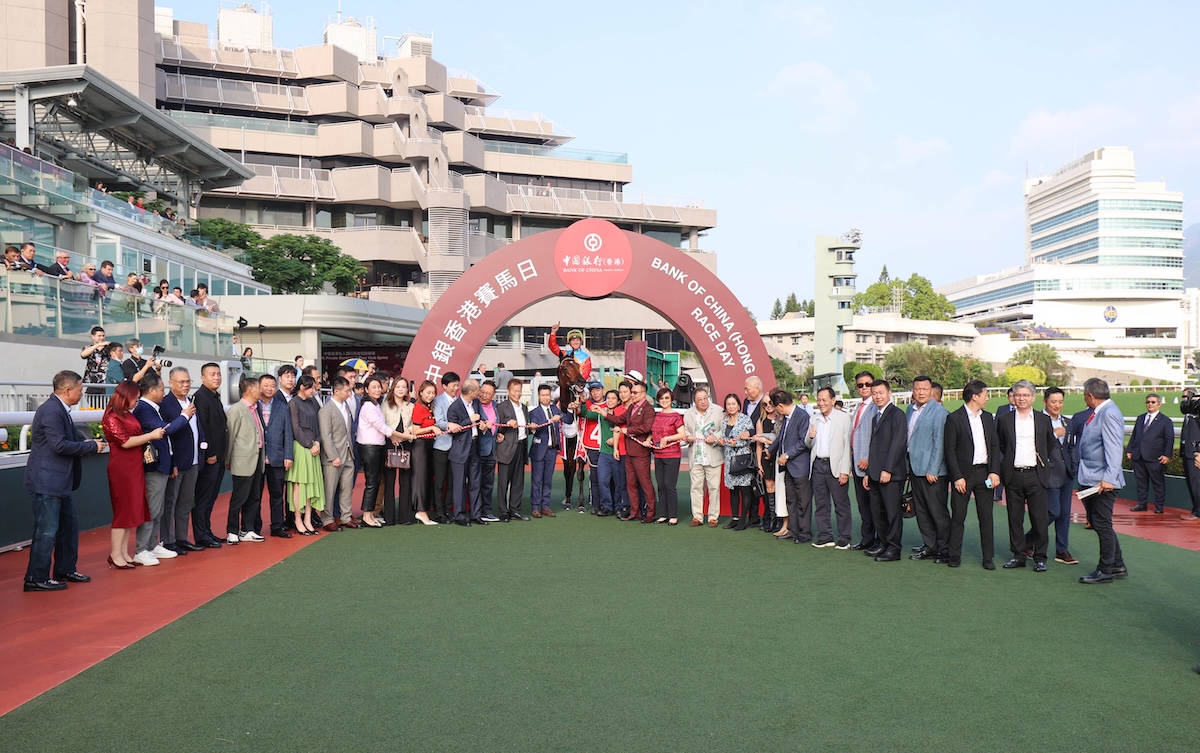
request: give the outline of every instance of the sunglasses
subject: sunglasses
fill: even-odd
[[[873,384],[870,382],[863,382],[859,383],[856,383],[856,387],[861,389],[864,388],[870,388]]]

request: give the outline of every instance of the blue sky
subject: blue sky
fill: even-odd
[[[1200,78],[1195,50],[1200,3],[1035,2],[836,2],[612,2],[605,4],[518,2],[403,3],[345,0],[344,14],[374,17],[381,36],[432,31],[435,57],[449,67],[466,69],[503,95],[495,107],[541,111],[575,135],[574,147],[627,152],[634,166],[633,192],[701,198],[718,211],[718,225],[701,244],[719,253],[719,275],[762,318],[776,297],[811,295],[813,236],[860,228],[864,243],[857,267],[863,285],[874,280],[885,261],[892,275],[920,272],[937,284],[1018,264],[1023,261],[1023,177],[1054,170],[1090,149],[1115,144],[1133,148],[1141,180],[1165,179],[1169,188],[1200,197]],[[317,43],[337,0],[275,3],[275,44],[285,48]],[[201,14],[177,4],[175,17],[215,24],[216,4]]]

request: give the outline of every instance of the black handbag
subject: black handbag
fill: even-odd
[[[729,475],[743,475],[750,472],[754,466],[753,455],[749,452],[745,452],[747,453],[734,455],[729,462]]]
[[[903,490],[900,509],[903,518],[911,518],[915,516],[914,501],[914,496],[911,481],[905,483]]]
[[[766,489],[764,476],[760,473],[757,473],[752,480],[751,489],[755,499],[764,498],[766,495]]]
[[[402,445],[397,448],[389,448],[386,453],[385,466],[391,469],[410,469],[411,452]]]

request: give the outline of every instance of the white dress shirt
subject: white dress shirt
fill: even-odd
[[[518,440],[526,440],[526,420],[523,409],[522,404],[510,400],[518,425]]]
[[[988,463],[988,458],[987,445],[982,424],[981,415],[981,411],[974,411],[969,407],[967,407],[967,414],[971,430],[974,447],[973,465],[983,465]]]
[[[817,432],[812,450],[815,458],[830,459],[830,443],[832,431],[831,422],[831,416],[828,417],[818,411],[816,415],[811,419],[815,424]]]
[[[1024,418],[1019,411],[1014,411],[1016,428],[1015,437],[1014,466],[1018,468],[1035,467],[1037,463],[1034,435],[1035,420],[1032,409]]]

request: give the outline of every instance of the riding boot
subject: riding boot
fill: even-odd
[[[763,511],[762,523],[762,528],[765,532],[772,533],[778,530],[777,527],[778,520],[774,514],[775,492],[767,492],[764,496],[765,509]]]

